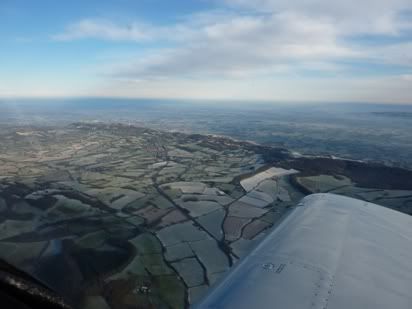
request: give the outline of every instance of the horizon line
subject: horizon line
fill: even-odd
[[[136,100],[143,101],[141,100],[156,101],[178,101],[187,102],[187,101],[215,103],[219,102],[232,103],[248,103],[252,102],[270,104],[363,104],[374,105],[372,104],[381,105],[412,105],[412,102],[398,102],[378,101],[374,102],[372,101],[355,101],[319,100],[307,99],[309,100],[273,99],[274,100],[266,99],[262,99],[220,98],[208,98],[204,99],[198,98],[175,98],[153,97],[142,97],[120,96],[46,96],[4,96],[0,95],[0,105],[3,102],[1,100],[19,100],[17,101],[31,100],[35,101],[40,100],[48,100],[46,101],[54,100],[58,101],[69,100],[84,100],[88,99],[105,100],[118,100],[129,101]]]

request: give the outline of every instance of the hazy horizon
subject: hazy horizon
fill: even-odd
[[[151,102],[163,101],[166,102],[185,103],[189,102],[196,103],[200,103],[217,104],[221,103],[233,105],[237,104],[241,105],[250,104],[277,106],[290,105],[336,105],[355,104],[373,106],[373,105],[382,106],[399,106],[412,107],[412,101],[403,102],[369,101],[360,101],[356,100],[352,101],[314,100],[295,100],[247,99],[237,98],[215,99],[187,98],[173,98],[151,97],[144,97],[100,96],[29,96],[0,96],[0,104],[15,102],[21,102],[28,101],[41,103],[42,102],[56,102],[54,103],[69,101],[94,100],[106,101],[111,100],[122,102],[122,101]]]

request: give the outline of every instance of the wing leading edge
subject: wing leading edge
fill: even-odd
[[[283,222],[269,234],[261,244],[244,259],[195,307],[198,308],[276,308],[289,309],[298,308],[343,309],[412,308],[412,217],[377,205],[346,197],[330,194],[315,194],[306,197],[301,202]]]

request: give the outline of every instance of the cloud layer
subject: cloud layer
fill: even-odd
[[[287,0],[225,0],[225,5],[222,9],[198,13],[183,17],[173,25],[159,26],[138,21],[127,24],[107,20],[88,18],[70,24],[63,32],[53,36],[53,40],[66,41],[84,39],[135,42],[139,52],[125,59],[120,57],[104,70],[104,75],[113,77],[118,80],[143,81],[157,81],[178,79],[217,80],[268,80],[280,77],[301,78],[311,74],[317,78],[323,75],[341,80],[353,78],[360,71],[370,79],[375,75],[388,75],[409,76],[412,71],[412,12],[412,2],[408,0],[369,0],[357,1],[351,0],[341,1],[315,0],[309,1]],[[154,48],[144,48],[147,42],[159,44]]]

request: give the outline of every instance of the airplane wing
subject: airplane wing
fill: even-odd
[[[244,259],[195,307],[200,308],[231,308],[332,309],[389,309],[412,309],[412,217],[384,207],[351,198],[330,194],[315,194],[306,197],[302,201],[283,222],[279,225]]]

